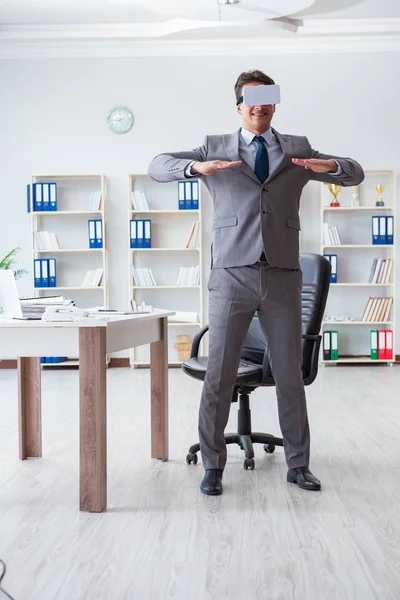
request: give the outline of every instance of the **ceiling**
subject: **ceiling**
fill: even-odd
[[[294,16],[306,19],[315,18],[381,18],[400,17],[400,0],[242,0],[234,5],[226,5],[218,4],[217,0],[0,0],[0,25],[80,24],[153,23],[164,22],[171,19],[210,20],[218,21],[257,20],[286,16]]]
[[[189,48],[198,44],[197,51],[215,52],[216,48],[230,40],[234,51],[237,39],[250,40],[255,52],[260,44],[269,48],[280,39],[289,48],[295,48],[294,40],[319,40],[326,44],[332,40],[332,47],[337,47],[337,37],[357,38],[358,42],[376,43],[379,48],[385,50],[390,40],[391,48],[400,50],[400,0],[242,0],[232,5],[225,5],[215,0],[0,0],[0,58],[18,57],[33,51],[32,56],[39,56],[42,51],[59,56],[74,50],[95,55],[96,50],[117,55],[144,54],[155,51],[154,41],[162,41],[168,53],[172,43],[185,44]],[[207,49],[200,45],[202,40],[207,40]]]

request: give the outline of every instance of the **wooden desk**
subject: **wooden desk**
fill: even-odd
[[[150,343],[151,371],[151,457],[166,461],[168,457],[168,344],[167,317],[175,313],[166,311],[144,315],[111,317],[109,321],[87,320],[82,322],[52,323],[41,321],[22,321],[0,318],[0,358],[5,359],[18,357],[19,415],[19,458],[42,457],[41,380],[40,356],[79,356],[80,408],[80,511],[102,512],[107,506],[106,374],[106,354]]]

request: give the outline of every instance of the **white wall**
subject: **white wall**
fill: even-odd
[[[159,152],[191,148],[200,144],[205,134],[227,133],[240,127],[234,103],[233,85],[241,70],[261,68],[281,84],[283,101],[276,113],[273,125],[281,132],[307,135],[314,148],[330,153],[354,157],[367,169],[400,169],[398,142],[400,137],[399,104],[399,82],[393,78],[398,69],[398,54],[337,54],[329,55],[290,55],[226,57],[10,60],[0,61],[0,186],[1,192],[0,255],[17,245],[22,247],[18,266],[31,269],[30,221],[26,211],[25,187],[32,174],[105,173],[108,179],[110,299],[113,306],[125,306],[128,296],[127,174],[134,172],[145,172],[152,157]],[[319,186],[310,183],[302,196],[302,250],[319,252]],[[108,110],[116,104],[125,104],[133,110],[136,120],[133,130],[125,136],[114,135],[107,129],[105,120]],[[20,294],[32,294],[32,272],[19,283]],[[207,249],[210,239],[210,213],[204,216],[206,235],[204,243]],[[209,253],[205,252],[205,267],[209,264]],[[396,347],[400,352],[399,338]]]

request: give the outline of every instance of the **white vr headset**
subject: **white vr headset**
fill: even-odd
[[[254,86],[245,86],[243,90],[243,95],[239,97],[236,104],[238,105],[242,103],[248,106],[271,105],[280,103],[281,99],[280,94],[280,85],[256,85]]]

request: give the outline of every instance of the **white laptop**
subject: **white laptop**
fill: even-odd
[[[8,318],[17,318],[22,319],[23,317],[19,298],[15,280],[13,270],[9,269],[5,270],[0,269],[0,310],[0,316]]]

